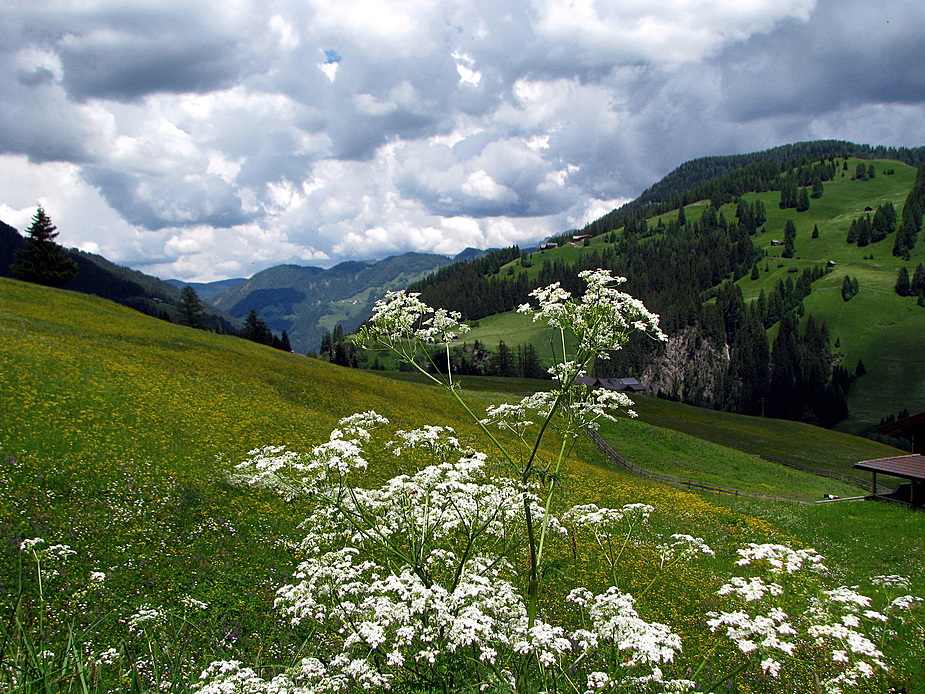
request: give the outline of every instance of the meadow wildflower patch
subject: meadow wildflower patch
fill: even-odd
[[[737,550],[753,543],[808,548],[813,517],[791,509],[782,521],[764,507],[704,497],[623,475],[581,437],[560,443],[596,412],[582,405],[580,388],[533,409],[532,423],[503,430],[481,420],[504,399],[494,394],[414,387],[156,321],[96,299],[0,280],[0,518],[7,540],[0,545],[6,651],[0,660],[0,685],[15,692],[28,677],[71,683],[80,691],[314,691],[415,686],[456,689],[482,685],[527,691],[570,683],[581,691],[708,689],[716,676],[761,692],[811,680],[815,659],[824,656],[827,680],[857,678],[856,689],[907,685],[922,673],[920,652],[895,646],[920,636],[920,575],[883,566],[873,592],[843,562],[844,552],[824,550],[832,575],[818,577],[818,629],[797,645],[793,659],[774,650],[742,652],[721,623],[711,631],[707,615],[749,610],[750,619],[779,613],[720,588],[735,578],[750,582],[756,565],[736,566]],[[834,630],[838,623],[870,640],[883,656],[851,650],[856,636]],[[534,450],[535,436],[551,410],[563,411]],[[573,519],[595,517],[592,504],[615,524],[600,528]],[[580,359],[560,373],[559,388],[582,369]],[[799,605],[780,603],[790,619],[776,621],[778,638]],[[442,321],[434,341],[454,331]],[[635,517],[640,503],[655,510]],[[910,535],[904,519],[895,530]],[[870,597],[863,606],[851,594]]]

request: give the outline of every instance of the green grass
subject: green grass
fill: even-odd
[[[656,427],[641,421],[621,420],[617,423],[607,423],[601,427],[600,434],[623,458],[649,471],[711,485],[727,487],[747,492],[803,501],[817,501],[829,493],[844,497],[860,496],[865,493],[858,488],[823,477],[810,475],[713,442],[674,430]]]
[[[4,615],[17,586],[18,541],[33,536],[70,545],[79,553],[48,587],[49,597],[66,606],[93,570],[107,573],[106,582],[72,623],[64,610],[50,618],[54,634],[80,633],[96,618],[104,625],[89,636],[95,647],[125,643],[126,658],[142,657],[142,646],[126,630],[125,619],[144,603],[175,608],[184,594],[210,605],[183,633],[189,673],[214,658],[286,662],[308,635],[281,625],[272,608],[274,588],[286,581],[298,556],[299,522],[306,508],[229,484],[225,476],[251,447],[282,444],[303,451],[325,439],[339,417],[374,408],[401,428],[448,423],[480,450],[487,444],[445,392],[269,349],[252,343],[164,323],[96,298],[0,279],[0,517],[2,530],[0,584]],[[725,564],[743,542],[777,541],[829,545],[838,550],[831,562],[847,582],[864,583],[876,553],[867,545],[846,542],[853,529],[861,539],[877,534],[877,547],[925,593],[925,575],[917,558],[925,547],[920,517],[899,508],[864,503],[842,506],[844,517],[828,507],[744,502],[682,491],[630,476],[618,470],[589,442],[580,439],[562,477],[562,504],[593,502],[606,506],[642,501],[657,506],[656,531],[696,533],[715,546]],[[621,423],[607,433],[617,448],[640,465],[683,476],[709,476],[718,484],[790,491],[813,499],[829,481],[755,465],[751,457],[647,423]],[[702,627],[692,616],[691,605],[712,605],[719,577],[706,565],[672,573],[652,594],[649,616],[679,624],[693,654],[702,647]],[[463,395],[476,411],[510,397],[491,379],[465,379]],[[645,544],[625,558],[626,588],[636,589],[652,554]],[[394,473],[394,458],[376,454],[366,479],[372,483]],[[591,549],[580,546],[579,559],[567,580],[598,580],[583,567],[594,559]],[[749,437],[744,419],[734,425],[716,424],[719,438]],[[547,383],[503,381],[518,393]],[[664,410],[662,417],[683,420],[689,413]],[[27,593],[24,604],[33,615],[35,594]],[[540,454],[547,461],[554,451],[543,447]],[[235,634],[234,644],[223,641],[224,634]],[[786,453],[786,435],[776,443]],[[830,432],[819,432],[821,446]]]
[[[793,421],[748,416],[694,407],[645,395],[638,395],[634,398],[639,420],[658,427],[675,430],[752,455],[760,455],[787,459],[802,465],[862,476],[866,475],[850,469],[855,462],[903,454],[899,450],[870,440]]]
[[[542,323],[534,322],[532,316],[512,311],[485,317],[479,320],[469,333],[465,334],[463,341],[471,345],[475,340],[480,340],[488,350],[495,350],[502,339],[510,349],[514,349],[518,344],[522,345],[531,344],[536,350],[541,361],[549,366],[556,359],[561,358],[562,353],[561,338],[558,332],[551,329]],[[571,340],[566,341],[566,349],[572,349]]]

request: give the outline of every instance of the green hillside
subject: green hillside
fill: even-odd
[[[838,160],[834,179],[824,182],[824,191],[805,212],[779,208],[780,190],[744,194],[747,204],[763,203],[768,218],[751,241],[763,256],[756,264],[757,275],[746,273],[736,281],[746,301],[755,301],[761,292],[770,297],[779,283],[796,280],[804,269],[825,268],[829,273],[813,283],[810,295],[802,301],[802,309],[820,324],[825,321],[835,357],[853,375],[860,359],[867,373],[854,380],[847,393],[849,417],[837,426],[841,431],[870,434],[883,416],[906,409],[912,413],[925,408],[925,353],[918,347],[925,323],[925,310],[916,304],[916,297],[900,297],[894,290],[898,272],[904,266],[911,278],[918,264],[925,263],[925,245],[920,243],[905,260],[892,254],[895,231],[882,240],[862,247],[845,241],[853,221],[874,213],[880,205],[891,204],[899,217],[916,177],[915,168],[894,160]],[[533,287],[553,268],[583,267],[614,248],[623,236],[623,228],[594,237],[586,244],[560,237],[560,247],[537,252],[503,266],[495,277],[515,282],[522,277]],[[551,356],[548,339],[536,331],[526,318],[504,313],[479,319],[478,326],[465,338],[470,342],[477,339],[492,348],[502,339],[509,345],[532,343],[544,358]],[[654,245],[666,237],[657,230],[679,218],[678,209],[645,220],[650,233],[637,243]],[[796,227],[793,258],[782,257],[784,228],[789,221]],[[698,221],[710,203],[702,200],[685,205],[684,212],[689,224]],[[846,276],[856,280],[860,291],[848,301],[843,300],[841,289]],[[855,179],[852,173],[860,162],[879,173],[867,180]],[[729,222],[736,220],[736,204],[729,202],[716,211]],[[773,340],[778,327],[771,325],[767,335]]]
[[[360,410],[377,409],[401,429],[437,423],[455,426],[464,440],[484,450],[485,442],[443,391],[338,367],[237,339],[171,325],[93,297],[0,279],[0,488],[0,522],[4,531],[0,587],[6,615],[19,580],[17,543],[33,536],[70,545],[77,553],[46,588],[45,600],[58,606],[48,617],[53,634],[91,640],[96,650],[115,645],[125,659],[161,657],[158,644],[182,642],[185,655],[174,667],[194,677],[210,660],[237,658],[251,663],[260,651],[267,664],[291,661],[309,634],[281,626],[272,609],[273,594],[300,555],[298,523],[307,510],[303,502],[285,503],[262,492],[229,484],[226,476],[249,449],[272,444],[304,451],[323,440],[338,418]],[[925,574],[917,557],[925,547],[925,531],[917,514],[886,504],[784,505],[694,494],[631,476],[614,467],[590,442],[579,441],[562,476],[563,503],[651,503],[658,509],[652,525],[656,533],[691,532],[704,537],[726,562],[744,542],[785,541],[831,551],[830,563],[844,582],[863,583],[879,572],[910,575],[915,589],[925,593]],[[603,431],[614,447],[648,467],[702,476],[725,486],[747,485],[772,495],[811,499],[830,489],[843,496],[847,491],[834,483],[767,465],[753,466],[751,458],[727,448],[647,424],[626,422]],[[693,660],[713,647],[690,608],[714,604],[718,580],[709,563],[674,568],[661,579],[647,608],[647,617],[675,623]],[[621,566],[627,590],[643,590],[656,537],[627,553]],[[163,609],[176,616],[160,636],[128,629],[129,616],[143,607]],[[869,443],[816,429],[820,447],[836,438],[843,457],[864,458]],[[105,573],[105,580],[76,616],[66,608],[91,571]],[[370,482],[394,473],[396,458],[384,450],[366,474]],[[464,390],[461,395],[477,409],[510,397],[487,391]],[[592,581],[592,555],[582,551],[570,572]],[[914,651],[896,679],[923,667]],[[182,612],[187,597],[208,605],[200,614]],[[785,437],[777,448],[788,453]]]

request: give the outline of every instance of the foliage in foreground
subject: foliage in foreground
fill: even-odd
[[[299,663],[268,680],[237,661],[214,662],[204,674],[202,692],[316,692],[388,688],[446,692],[457,691],[714,691],[728,683],[780,679],[794,691],[848,692],[890,670],[884,647],[891,619],[915,619],[920,598],[901,594],[878,609],[854,587],[829,585],[822,557],[813,550],[753,543],[739,550],[736,566],[718,588],[716,607],[702,616],[704,628],[724,637],[712,650],[685,659],[682,640],[671,625],[647,620],[642,599],[658,578],[657,571],[636,599],[620,587],[623,553],[636,551],[636,532],[655,509],[643,503],[615,509],[586,504],[560,511],[562,462],[576,436],[629,401],[618,393],[591,391],[576,383],[591,361],[620,346],[637,330],[663,339],[656,318],[630,297],[614,289],[608,272],[582,272],[589,288],[579,301],[556,285],[532,293],[540,305],[534,314],[562,333],[563,359],[550,370],[559,388],[527,397],[520,404],[492,407],[484,419],[472,413],[455,388],[451,373],[436,378],[478,422],[495,452],[492,457],[462,445],[452,429],[437,425],[396,433],[384,442],[373,433],[389,421],[372,411],[344,418],[325,443],[302,455],[277,447],[255,450],[239,467],[243,482],[276,491],[288,500],[307,496],[315,506],[306,521],[303,548],[308,558],[299,565],[294,581],[279,589],[277,603],[294,628],[307,628],[315,637]],[[403,360],[413,365],[427,343],[449,344],[461,328],[458,314],[426,307],[413,295],[398,292],[383,300],[361,338],[394,348]],[[603,590],[593,591],[555,574],[580,535],[591,535],[609,571]],[[675,533],[657,545],[658,569],[714,552],[701,538]],[[362,487],[354,477],[376,456],[398,456],[404,471],[378,487]],[[540,444],[547,435],[559,436],[558,453],[545,460]],[[896,590],[908,586],[902,576],[882,576],[875,580]],[[573,359],[564,356],[565,332],[574,333],[577,347]],[[491,432],[496,426],[512,435],[519,446],[508,447]]]

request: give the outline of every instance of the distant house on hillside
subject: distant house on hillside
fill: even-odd
[[[558,244],[555,242],[545,242],[540,245],[540,251],[544,250],[557,248]]]
[[[582,234],[578,235],[573,235],[572,238],[573,241],[583,241],[583,240],[592,238],[593,237],[589,234]]]
[[[603,388],[615,391],[642,392],[648,389],[636,379],[632,377],[614,378],[599,378],[584,376],[576,379],[576,382],[587,386],[591,388]]]

